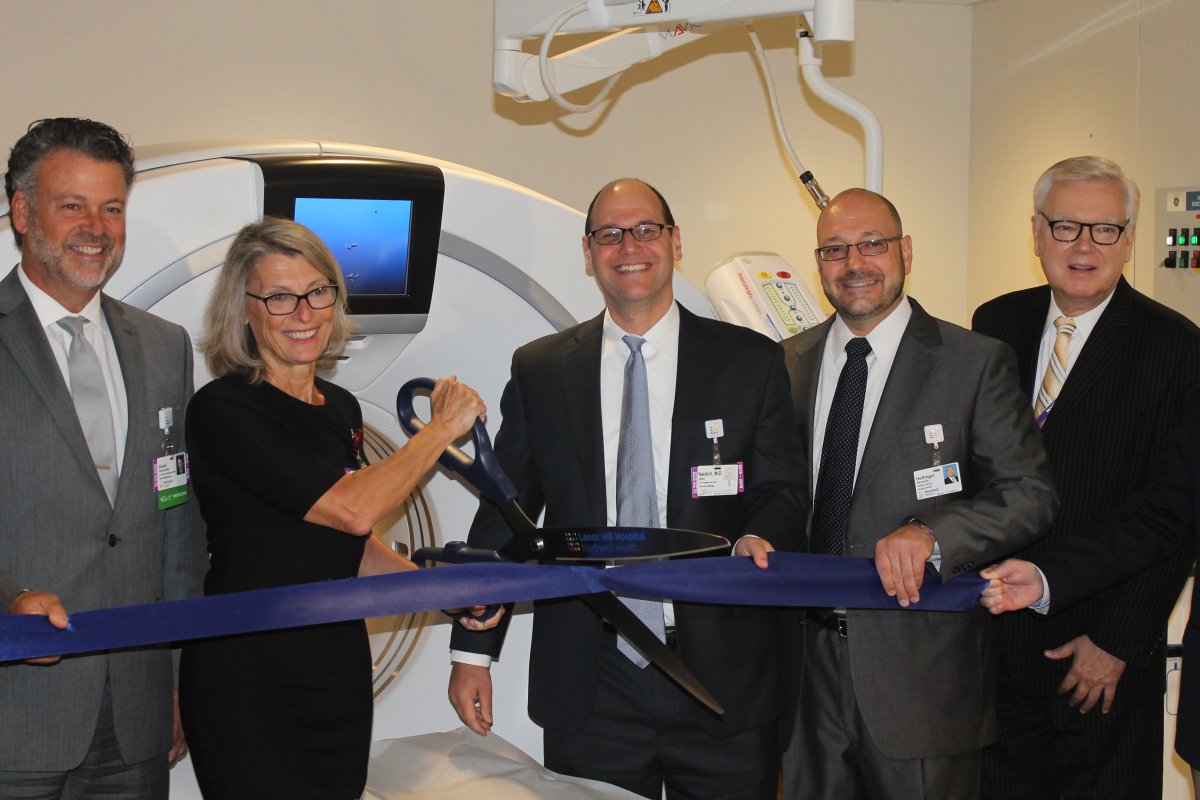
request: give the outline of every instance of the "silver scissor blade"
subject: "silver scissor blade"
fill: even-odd
[[[581,596],[581,599],[594,611],[613,625],[617,631],[638,648],[646,658],[657,666],[684,690],[718,717],[723,717],[725,711],[698,679],[670,648],[664,643],[626,606],[612,593],[605,592]]]

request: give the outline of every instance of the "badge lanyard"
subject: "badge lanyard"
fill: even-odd
[[[152,472],[155,493],[159,510],[165,510],[188,502],[189,496],[190,467],[186,451],[177,451],[172,432],[174,425],[174,410],[170,407],[165,407],[158,410],[158,426],[163,435],[162,448],[163,455],[154,459]]]

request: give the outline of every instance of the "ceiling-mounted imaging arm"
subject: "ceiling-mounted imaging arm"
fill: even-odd
[[[570,112],[588,112],[601,103],[624,70],[738,22],[785,15],[803,14],[808,28],[799,32],[799,60],[802,77],[818,97],[855,118],[864,129],[866,151],[865,186],[879,192],[882,185],[882,134],[877,117],[865,105],[830,85],[822,73],[816,44],[854,41],[854,0],[635,0],[493,0],[494,16],[493,84],[496,91],[520,102],[550,100]],[[784,131],[775,96],[771,102],[780,132],[800,179],[821,209],[829,200],[813,176],[796,158]],[[550,57],[549,50],[555,34],[580,34],[610,31],[608,35]],[[607,82],[590,102],[580,105],[565,100],[561,94],[602,81]],[[540,37],[541,45],[538,55],[522,51],[522,41]]]
[[[830,84],[821,70],[822,62],[816,47],[818,41],[815,35],[816,21],[811,11],[804,15],[810,31],[798,31],[799,49],[799,64],[802,76],[809,87],[817,97],[849,115],[858,122],[864,133],[864,152],[865,164],[864,187],[876,192],[882,192],[883,162],[883,142],[881,125],[878,118],[868,106]],[[806,186],[823,209],[824,205],[818,197],[819,185],[815,189],[806,182]]]
[[[691,0],[686,3],[662,0],[494,0],[494,47],[493,80],[495,91],[520,101],[544,100],[551,96],[550,91],[567,92],[616,76],[629,67],[696,40],[731,23],[777,16],[811,13],[817,27],[812,31],[818,42],[853,40],[853,0]],[[612,32],[607,36],[547,59],[521,51],[522,41],[541,37],[546,45],[556,33]],[[553,85],[544,86],[540,73],[549,72]],[[538,61],[547,61],[540,70]]]

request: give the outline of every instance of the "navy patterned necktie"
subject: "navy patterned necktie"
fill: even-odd
[[[810,553],[844,555],[846,528],[852,494],[868,372],[866,358],[872,349],[866,338],[853,338],[845,345],[847,359],[840,374],[830,408],[824,436],[820,466],[814,495]]]

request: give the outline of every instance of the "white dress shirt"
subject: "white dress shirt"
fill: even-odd
[[[1094,308],[1083,314],[1072,318],[1076,326],[1071,335],[1068,360],[1063,381],[1063,386],[1087,340],[1113,296],[1115,289],[1104,300]],[[1051,301],[1044,324],[1043,334],[1040,343],[1036,377],[1031,400],[1031,404],[1036,407],[1040,387],[1057,338],[1056,318],[1064,315],[1051,294]],[[1048,613],[1051,597],[1048,582],[1040,569],[1034,565],[1045,589],[1039,600],[1030,606],[1031,610],[1043,615]]]
[[[678,306],[673,302],[664,316],[641,337],[645,340],[642,349],[646,367],[655,480],[660,526],[665,526],[667,521],[667,491],[677,373],[680,318]],[[615,525],[617,521],[616,478],[625,364],[631,351],[622,339],[628,333],[619,328],[606,310],[604,317],[600,359],[601,426],[604,452],[606,504],[606,525]],[[486,666],[493,661],[489,655],[451,650],[451,661]],[[664,622],[667,627],[674,627],[673,604],[664,600]]]
[[[68,357],[72,335],[57,323],[64,317],[73,316],[84,317],[90,324],[84,324],[84,336],[96,352],[107,389],[114,428],[118,476],[122,467],[128,424],[128,410],[126,390],[112,335],[102,310],[100,292],[96,293],[84,308],[78,313],[71,312],[32,282],[21,267],[17,269],[18,276],[45,332],[51,349],[68,390],[71,386]]]
[[[877,409],[904,333],[912,316],[912,308],[906,294],[893,311],[876,325],[865,337],[871,346],[871,351],[866,358],[868,374],[854,470],[855,481]],[[823,446],[823,441],[831,404],[842,369],[847,359],[845,346],[855,335],[837,315],[825,340],[818,382],[816,411],[814,415],[813,454],[811,484],[815,491]],[[940,570],[940,549],[935,534],[934,550],[928,562]]]
[[[678,345],[680,318],[678,306],[672,303],[666,314],[640,338],[646,339],[642,347],[647,373],[655,482],[658,502],[659,525],[665,528],[667,520],[667,489],[678,360]],[[616,477],[625,366],[631,352],[622,339],[627,334],[617,326],[606,310],[604,319],[600,363],[601,412],[604,451],[607,525],[617,525]]]
[[[871,346],[871,351],[866,358],[868,373],[854,472],[856,481],[864,450],[885,385],[905,330],[911,317],[912,309],[907,297],[903,296],[895,309],[875,326],[866,338]],[[815,489],[818,476],[825,432],[831,404],[842,369],[847,359],[844,346],[853,338],[857,338],[839,316],[835,316],[830,332],[825,340],[818,385],[813,434],[813,452],[811,484]]]

